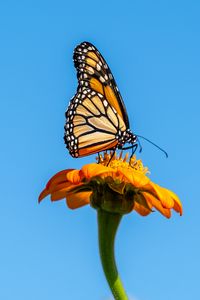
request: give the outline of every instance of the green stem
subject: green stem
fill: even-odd
[[[125,291],[118,273],[117,268],[115,261],[114,248],[114,243],[117,230],[119,224],[121,220],[122,216],[121,214],[107,212],[104,210],[98,209],[98,224],[99,244],[99,248],[101,260],[104,272],[108,283],[115,299],[118,300],[128,300],[128,298]]]

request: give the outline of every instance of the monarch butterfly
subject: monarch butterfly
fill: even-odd
[[[65,115],[66,116],[65,133],[64,138],[66,146],[73,157],[81,157],[107,150],[125,149],[123,147],[126,142],[132,145],[126,148],[131,148],[136,150],[137,146],[137,136],[130,131],[128,117],[124,103],[112,74],[105,60],[95,46],[88,42],[83,42],[75,48],[73,58],[75,67],[77,71],[78,85],[76,94],[71,100]]]

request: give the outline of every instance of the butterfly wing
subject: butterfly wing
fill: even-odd
[[[122,118],[112,106],[108,102],[103,95],[89,88],[84,87],[80,87],[80,89],[71,101],[66,114],[65,137],[64,137],[66,145],[70,153],[74,157],[80,157],[99,152],[108,149],[112,149],[116,147],[118,143],[118,139],[119,132],[122,132],[126,130],[126,126]]]
[[[126,130],[129,126],[128,118],[124,104],[112,74],[105,60],[96,48],[91,44],[87,42],[83,42],[75,48],[73,57],[75,66],[77,70],[78,85],[77,92],[70,102],[66,115],[65,134],[64,138],[66,146],[73,157],[80,157],[99,152],[108,149],[113,149],[117,147],[119,135]]]
[[[129,122],[128,117],[124,103],[114,78],[108,65],[105,60],[95,46],[88,42],[83,42],[75,48],[73,57],[75,66],[77,70],[77,76],[79,84],[78,89],[82,86],[88,87],[102,94],[106,98],[110,105],[114,107],[117,112],[123,119],[128,129],[129,127]]]

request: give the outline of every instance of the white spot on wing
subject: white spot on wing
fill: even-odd
[[[90,74],[94,74],[94,69],[92,67],[88,67],[87,69],[89,73]]]
[[[108,102],[105,100],[103,100],[103,103],[106,108],[108,106]]]
[[[105,81],[105,79],[101,76],[100,75],[100,80],[103,84]]]
[[[96,67],[99,72],[101,70],[101,66],[98,64],[97,63]]]
[[[98,92],[98,95],[102,100],[103,96],[103,95],[99,93]]]

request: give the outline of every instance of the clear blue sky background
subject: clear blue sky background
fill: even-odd
[[[75,46],[85,40],[93,42],[105,57],[111,68],[127,107],[132,129],[137,132],[153,140],[168,151],[170,159],[165,159],[163,154],[147,143],[143,142],[143,153],[138,155],[151,171],[151,179],[158,183],[175,191],[183,202],[184,214],[181,218],[175,212],[169,221],[156,212],[145,218],[139,216],[135,213],[130,214],[123,219],[116,241],[116,254],[120,272],[128,293],[135,300],[178,300],[199,299],[200,250],[199,183],[199,166],[200,54],[200,1],[60,1],[8,1],[0,3],[0,46],[1,152],[0,264],[0,300],[63,300],[67,299],[80,300],[102,300],[112,299],[103,275],[98,254],[97,237],[96,212],[88,206],[75,211],[68,210],[64,201],[51,204],[48,198],[39,206],[36,199],[47,181],[54,173],[66,168],[79,168],[84,164],[94,160],[94,156],[77,160],[70,157],[63,142],[64,113],[70,99],[75,92],[77,84],[75,71],[72,60],[72,53]]]

